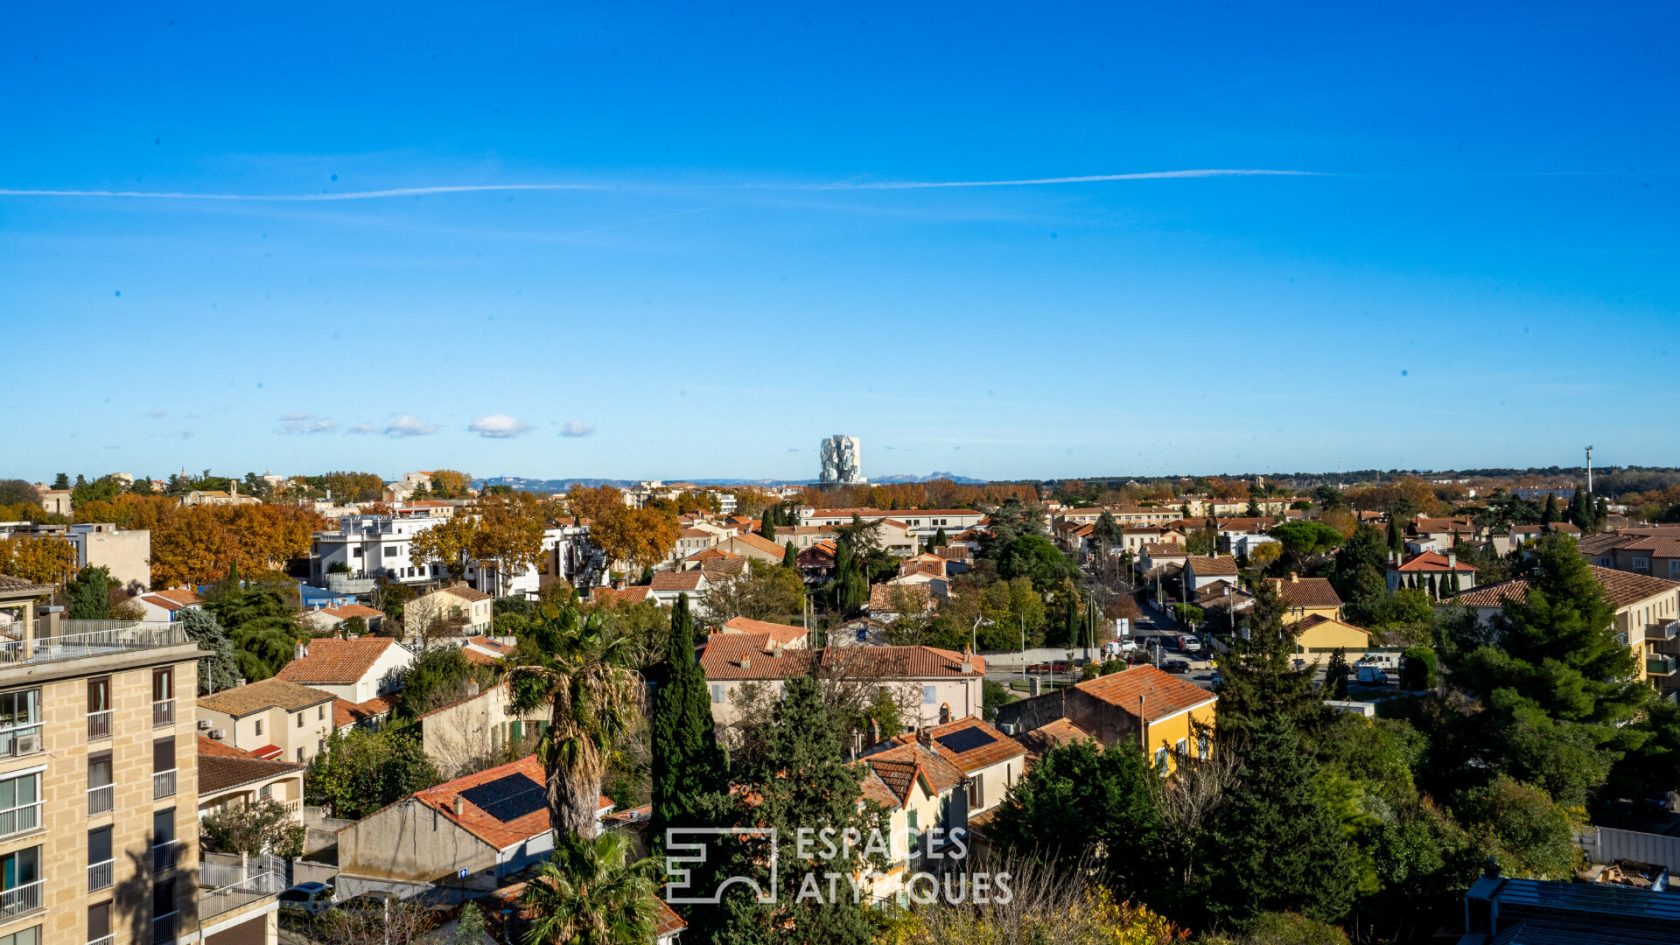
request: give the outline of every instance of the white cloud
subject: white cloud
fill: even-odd
[[[503,414],[492,414],[475,419],[468,426],[468,430],[484,438],[501,439],[514,438],[530,431],[529,425],[511,416]]]
[[[360,435],[366,435],[378,433],[379,429],[377,425],[369,422],[362,422],[349,427],[346,432],[351,434]]]
[[[380,432],[387,436],[394,437],[408,437],[428,435],[435,433],[438,429],[436,425],[424,421],[411,414],[404,413],[398,415],[389,422]]]
[[[318,417],[312,414],[295,412],[283,415],[280,419],[282,433],[292,435],[326,433],[337,429],[338,425],[337,421],[330,418]]]
[[[560,434],[563,437],[585,437],[593,435],[596,431],[590,424],[577,420],[572,420],[563,424]]]

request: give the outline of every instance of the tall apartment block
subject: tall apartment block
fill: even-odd
[[[52,589],[0,574],[0,945],[273,945],[277,940],[275,895],[282,882],[270,873],[253,873],[245,863],[202,862],[199,849],[195,703],[197,659],[201,654],[176,623],[65,620],[43,604]]]

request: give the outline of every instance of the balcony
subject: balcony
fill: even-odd
[[[0,811],[0,837],[7,837],[36,830],[41,826],[41,812],[43,805],[40,801],[36,803]]]
[[[89,788],[87,792],[88,796],[88,813],[90,817],[97,815],[112,812],[114,805],[114,785],[106,785]]]
[[[90,893],[111,887],[113,883],[114,860],[109,859],[101,862],[92,864],[87,867],[88,889]]]
[[[175,721],[175,704],[173,700],[155,701],[152,706],[152,716],[154,728],[173,725]]]
[[[253,857],[242,863],[238,857],[209,853],[200,864],[198,882],[199,896],[198,915],[201,926],[213,918],[277,895],[286,888],[284,862],[272,856]]]
[[[191,642],[179,624],[159,621],[122,621],[66,620],[63,624],[64,632],[56,636],[19,640],[0,640],[0,665],[32,665],[95,657],[141,650],[185,645]]]
[[[177,769],[171,769],[166,771],[155,772],[153,778],[154,800],[175,796],[177,789]]]
[[[328,590],[335,594],[345,594],[358,595],[372,593],[378,584],[375,578],[360,574],[328,573],[325,577],[325,582]]]
[[[37,881],[8,889],[0,893],[0,920],[6,920],[42,909],[43,880]]]
[[[114,935],[107,935],[99,938],[90,940],[86,945],[114,945],[115,940]]]
[[[164,843],[156,844],[151,847],[151,869],[154,876],[170,872],[176,869],[182,856],[183,847],[179,840],[172,840]]]
[[[1646,638],[1650,640],[1656,640],[1671,641],[1680,636],[1680,620],[1672,620],[1665,622],[1651,625],[1646,632]]]
[[[1646,670],[1648,676],[1666,676],[1674,674],[1676,670],[1676,657],[1669,655],[1657,655],[1647,654],[1646,661]]]
[[[171,912],[165,915],[159,916],[152,920],[152,945],[174,945],[177,939],[179,922],[179,912]]]
[[[92,741],[110,738],[113,714],[111,710],[105,710],[87,713],[88,739]]]

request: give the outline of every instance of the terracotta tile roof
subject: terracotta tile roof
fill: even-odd
[[[1391,562],[1387,566],[1389,570],[1394,570],[1404,573],[1475,573],[1475,568],[1461,561],[1456,563],[1456,567],[1449,567],[1448,555],[1433,551],[1424,551],[1406,558],[1397,565]]]
[[[1188,550],[1183,544],[1159,542],[1161,543],[1146,543],[1142,546],[1144,551],[1152,558],[1165,558],[1188,557]]]
[[[932,610],[934,606],[931,590],[927,584],[878,584],[871,587],[870,596],[867,608],[871,613],[896,613],[895,601],[899,596],[898,591],[904,591],[908,596],[903,598],[908,601],[920,611]]]
[[[715,583],[745,576],[748,572],[748,559],[741,556],[733,556],[728,559],[719,559],[702,562],[698,569],[704,575],[707,583]]]
[[[722,560],[737,559],[742,557],[726,550],[713,546],[701,550],[685,558],[686,562],[701,563],[713,560]]]
[[[700,663],[708,680],[783,680],[809,674],[815,659],[821,672],[845,678],[902,680],[977,677],[985,673],[985,659],[977,654],[971,658],[969,672],[963,673],[963,655],[952,651],[923,646],[857,646],[830,648],[820,651],[774,645],[769,637],[719,633],[710,635],[702,651]]]
[[[50,592],[52,588],[45,585],[41,585],[12,576],[0,574],[0,592],[24,592],[42,594]]]
[[[381,696],[377,696],[363,702],[355,703],[336,697],[333,703],[334,728],[342,728],[359,722],[378,719],[388,715],[393,707],[390,700]]]
[[[239,718],[256,712],[276,707],[292,712],[332,701],[334,697],[328,693],[275,677],[198,698],[197,704],[202,708]]]
[[[349,639],[323,638],[310,641],[303,657],[291,661],[277,674],[277,678],[306,685],[350,685],[362,680],[388,650],[399,645],[395,639],[386,637],[365,636]]]
[[[1092,739],[1092,735],[1064,717],[1052,721],[1035,729],[1016,736],[1018,742],[1032,755],[1037,756],[1047,752],[1050,748],[1070,744],[1077,741]]]
[[[1326,624],[1334,625],[1356,631],[1370,637],[1371,631],[1339,619],[1328,618],[1320,614],[1313,614],[1293,625],[1293,630],[1297,636],[1307,631]]]
[[[660,571],[653,574],[649,589],[656,592],[695,592],[700,589],[704,576],[700,570],[687,570],[685,571]]]
[[[1626,607],[1680,588],[1680,583],[1635,573],[1589,565],[1590,571],[1604,590],[1608,600],[1616,608]],[[1524,601],[1528,590],[1528,582],[1522,578],[1470,589],[1454,598],[1453,603],[1471,607],[1489,608],[1502,607],[1505,600]]]
[[[496,666],[501,664],[502,658],[489,655],[480,651],[468,648],[463,648],[462,655],[465,660],[475,665],[484,666]]]
[[[462,811],[458,815],[454,809],[456,798],[471,788],[510,776],[522,776],[529,779],[539,791],[545,787],[545,774],[542,764],[534,754],[517,761],[478,772],[414,793],[414,798],[492,847],[499,850],[549,832],[551,828],[547,806],[507,821],[499,820],[466,798],[461,797]],[[602,812],[612,807],[611,800],[603,796],[599,801]]]
[[[665,903],[661,900],[657,900],[657,913],[654,932],[656,940],[682,932],[687,928],[686,922]]]
[[[1468,519],[1448,517],[1450,518],[1418,518],[1411,523],[1411,531],[1415,534],[1449,534],[1457,532],[1468,538],[1477,530],[1474,523]]]
[[[503,656],[511,655],[514,650],[513,646],[497,641],[487,636],[479,635],[468,638],[467,642],[475,646],[494,651]]]
[[[157,591],[152,592],[143,596],[157,605],[172,611],[191,606],[202,604],[205,600],[191,588],[177,588]]]
[[[773,556],[779,560],[785,554],[785,546],[780,543],[766,539],[763,536],[749,532],[735,536],[729,540],[756,550],[768,556]]]
[[[617,589],[606,587],[598,587],[590,590],[590,599],[604,604],[617,603],[633,604],[647,600],[650,589],[647,584]]]
[[[1329,579],[1320,577],[1293,577],[1273,580],[1274,584],[1278,589],[1283,602],[1287,607],[1313,608],[1340,607],[1343,603]]]
[[[720,628],[720,632],[734,634],[763,635],[784,646],[804,641],[808,635],[805,628],[783,624],[740,617],[734,617],[724,623]]]
[[[896,806],[904,806],[911,800],[913,787],[921,780],[936,795],[958,787],[965,779],[965,775],[957,766],[929,748],[912,741],[863,758],[862,762],[886,787],[894,799]]]
[[[936,726],[928,730],[934,751],[966,773],[972,773],[1014,758],[1024,757],[1026,749],[985,721],[970,717]],[[990,738],[990,742],[959,752],[940,740],[967,731],[976,731]],[[917,733],[903,733],[892,739],[895,744],[903,745],[917,742]],[[956,744],[966,744],[966,741],[952,740]],[[978,742],[980,736],[968,736]]]
[[[1198,577],[1225,576],[1234,577],[1238,576],[1239,572],[1236,561],[1233,557],[1220,556],[1215,557],[1189,556],[1187,563],[1187,567],[1195,572]]]
[[[353,603],[337,607],[324,608],[322,611],[341,620],[347,620],[360,617],[365,620],[381,619],[386,615],[380,610],[357,603]]]
[[[925,517],[936,516],[977,516],[981,513],[971,509],[922,509],[888,510],[869,508],[838,508],[834,509],[816,509],[809,518],[814,519],[853,518],[854,516],[865,520],[873,518]]]
[[[1187,709],[1216,701],[1216,694],[1149,665],[1139,665],[1126,670],[1075,684],[1077,690],[1119,709],[1134,718],[1138,716],[1139,695],[1144,697],[1143,711],[1147,721],[1152,722]]]
[[[443,588],[439,592],[449,594],[470,603],[493,600],[493,596],[463,584],[458,584]]]
[[[248,753],[233,749],[234,755],[221,749],[232,748],[217,740],[198,736],[198,787],[200,794],[211,794],[304,771],[305,765],[260,759]]]

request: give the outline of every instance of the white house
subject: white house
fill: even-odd
[[[377,696],[387,695],[397,688],[395,676],[414,662],[414,655],[392,638],[364,636],[348,639],[326,638],[312,640],[301,647],[301,653],[277,673],[276,678],[322,691],[351,703],[363,703]]]

